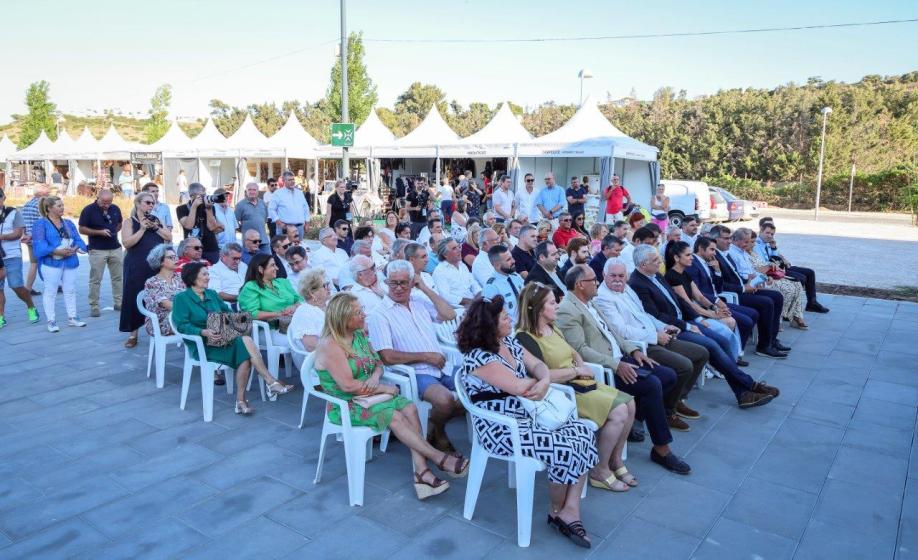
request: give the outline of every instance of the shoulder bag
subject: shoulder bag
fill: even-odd
[[[562,392],[550,387],[544,398],[537,401],[522,397],[518,397],[525,411],[531,418],[535,426],[550,431],[556,430],[572,419],[576,411],[576,404]]]
[[[206,324],[206,329],[212,333],[206,340],[208,345],[218,347],[224,347],[230,345],[237,337],[251,335],[252,329],[252,318],[250,314],[246,313],[220,312],[208,313]]]

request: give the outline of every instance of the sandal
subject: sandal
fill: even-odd
[[[235,407],[234,410],[235,414],[239,414],[247,416],[253,414],[255,411],[254,407],[250,406],[247,401],[241,401],[237,400],[235,403]]]
[[[224,386],[226,383],[225,378],[223,374],[217,371],[214,375],[214,385],[220,386]]]
[[[465,477],[468,473],[470,461],[458,453],[452,454],[445,453],[443,457],[436,467],[440,470],[453,478],[460,478]],[[445,464],[448,458],[452,457],[456,459],[456,461],[452,470],[445,468]]]
[[[565,536],[578,546],[585,548],[591,548],[591,543],[587,538],[587,533],[581,521],[579,520],[569,523],[564,522],[558,515],[553,519],[549,515],[549,524],[555,526],[561,534]]]
[[[808,326],[800,317],[796,317],[791,320],[791,326],[798,329],[803,330],[808,330]]]
[[[595,479],[591,477],[588,477],[588,482],[591,487],[602,489],[614,492],[627,492],[632,487],[612,475],[604,480]]]
[[[132,348],[136,347],[138,343],[138,337],[136,336],[130,336],[124,343],[124,347],[129,349]]]
[[[266,391],[268,398],[274,399],[276,395],[283,395],[288,393],[295,388],[291,385],[284,385],[278,381],[274,381],[274,382],[266,386]],[[279,389],[274,389],[275,386],[279,387]]]
[[[428,498],[442,493],[449,489],[449,483],[434,476],[429,468],[419,473],[414,473],[415,480],[414,486],[418,500],[424,500]],[[429,472],[433,478],[433,483],[424,481],[422,477]]]
[[[622,482],[626,484],[630,487],[638,487],[638,481],[628,470],[625,466],[621,467],[613,471],[614,476]]]

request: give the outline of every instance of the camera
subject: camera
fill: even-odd
[[[224,203],[228,196],[224,193],[220,194],[210,195],[202,195],[203,203],[211,205]]]

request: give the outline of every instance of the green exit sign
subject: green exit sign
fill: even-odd
[[[348,147],[353,146],[355,133],[355,125],[352,123],[331,123],[331,146]]]

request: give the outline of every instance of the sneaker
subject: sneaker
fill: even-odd
[[[697,419],[701,417],[700,413],[686,405],[684,401],[681,401],[676,404],[675,411],[678,415],[684,418],[691,419]]]
[[[773,395],[769,394],[758,393],[754,391],[750,390],[744,392],[740,397],[738,404],[739,408],[744,409],[760,406],[766,404],[775,398]]]
[[[56,333],[60,331],[59,327],[57,326],[56,321],[49,321],[47,324],[47,328],[48,332],[52,333]]]
[[[0,316],[0,329],[1,329],[6,326],[7,323],[4,316]]]
[[[27,312],[29,321],[31,323],[37,323],[39,320],[39,314],[36,308],[32,307],[34,308],[29,308]]]
[[[88,324],[85,322],[80,320],[79,317],[72,317],[68,319],[68,326],[75,327],[84,327]]]
[[[675,413],[673,413],[667,417],[667,422],[670,429],[676,431],[687,432],[691,430],[691,427]]]

